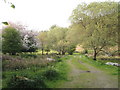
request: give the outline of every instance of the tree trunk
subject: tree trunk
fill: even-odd
[[[44,49],[42,47],[42,55],[44,55]]]
[[[11,53],[11,55],[16,55],[16,53]]]
[[[118,23],[118,56],[120,56],[120,30],[119,32],[120,26],[119,28],[120,23]],[[120,21],[120,18],[119,19]]]
[[[118,56],[120,56],[120,40],[119,38],[118,45]]]
[[[93,60],[97,61],[96,60],[97,53],[95,49],[94,51],[94,55]]]
[[[62,55],[65,55],[65,51],[62,51]]]

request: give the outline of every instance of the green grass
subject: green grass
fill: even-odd
[[[83,55],[81,55],[76,57],[80,57],[81,56],[80,60],[84,62],[92,65],[93,66],[106,72],[109,74],[114,75],[118,75],[118,67],[109,65],[107,65],[99,60],[95,61],[91,58],[89,58]]]
[[[25,59],[30,62],[28,62],[27,63],[31,62],[30,63],[30,66],[27,64],[29,67],[27,68],[22,69],[14,70],[11,68],[12,69],[7,69],[4,71],[3,72],[3,82],[2,84],[3,88],[7,88],[7,84],[13,75],[21,76],[28,77],[26,78],[33,79],[33,81],[35,77],[38,77],[39,80],[39,76],[40,78],[41,76],[44,81],[48,89],[49,88],[55,88],[59,87],[63,83],[67,81],[68,81],[68,72],[69,74],[71,67],[67,64],[68,60],[73,60],[71,61],[78,69],[83,70],[89,70],[86,66],[78,62],[78,60],[81,60],[83,63],[87,63],[108,73],[109,74],[114,75],[118,75],[118,68],[114,66],[105,65],[104,63],[106,62],[103,62],[99,61],[101,60],[95,61],[92,59],[85,56],[84,55],[74,54],[75,55],[71,55],[57,56],[52,56],[55,60],[56,58],[56,62],[49,63],[49,64],[45,64],[46,63],[47,63],[49,62],[40,62],[45,60],[42,60],[40,61],[37,59],[38,57],[35,59],[36,61],[38,63],[44,63],[44,64],[44,66],[45,67],[42,67],[34,65],[35,63],[36,65],[36,63],[32,61],[34,60],[33,57],[31,60],[29,57],[29,61],[28,59]],[[48,70],[50,69],[54,70],[59,74],[51,80],[47,79],[44,75],[44,73]],[[10,64],[5,62],[4,64],[8,64],[8,65]],[[15,65],[14,62],[13,65]],[[10,65],[12,65],[11,63]],[[39,57],[40,59],[40,56]],[[39,64],[40,65],[42,64]]]
[[[63,60],[62,61],[55,64],[55,66],[53,67],[58,73],[59,71],[59,76],[55,79],[57,80],[51,80],[53,81],[47,80],[46,79],[46,83],[49,88],[56,88],[66,81],[67,80],[67,76],[70,69],[70,68],[66,62],[68,58],[69,60],[69,56],[65,56],[59,59]]]
[[[58,53],[58,52],[54,50],[50,50],[50,52],[47,53],[50,53],[48,54],[54,53]],[[37,50],[39,51],[35,52],[35,54],[42,54],[42,51],[41,50]],[[45,50],[44,53],[45,55],[47,52]]]
[[[120,63],[120,60],[113,60],[115,59],[111,60],[100,60],[98,59],[97,61],[102,63],[111,62],[116,63]]]
[[[26,69],[16,71],[10,70],[12,71],[4,71],[2,75],[3,75],[3,86],[2,84],[3,88],[7,88],[7,84],[12,76],[17,75],[18,76],[22,76],[32,79],[35,77],[37,77],[42,76],[42,72],[44,72],[46,68],[30,67],[32,68],[28,69],[30,70]]]
[[[3,75],[3,80],[2,84],[3,83],[2,87],[4,88],[8,88],[7,83],[10,82],[11,77],[15,75],[20,76],[21,76],[34,80],[35,76],[37,78],[42,77],[48,89],[49,88],[53,88],[59,85],[66,80],[67,80],[67,72],[69,72],[69,68],[66,62],[66,60],[70,57],[68,56],[63,56],[62,58],[58,57],[60,58],[55,57],[56,61],[57,62],[48,63],[50,64],[45,64],[45,65],[44,67],[40,67],[40,64],[39,66],[35,66],[34,63],[31,63],[30,67],[27,67],[22,69],[14,70],[13,68],[7,69],[4,71],[3,71],[2,77]],[[55,70],[58,74],[59,75],[55,77],[54,76],[52,80],[47,79],[44,75],[44,73],[48,70],[50,69]],[[28,60],[27,61],[31,62],[34,60],[32,59]],[[6,65],[8,65],[10,64],[5,62]],[[40,62],[37,63],[44,63],[40,61]],[[15,64],[15,63],[16,62],[12,63]],[[12,65],[11,63],[10,65]]]
[[[79,57],[73,56],[71,56],[72,63],[76,66],[77,66],[78,69],[83,70],[87,70],[85,71],[90,70],[84,65],[80,63],[82,62],[79,62]]]

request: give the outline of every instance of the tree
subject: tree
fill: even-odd
[[[116,2],[95,2],[88,4],[84,4],[78,5],[78,7],[74,10],[70,19],[72,23],[72,27],[74,34],[77,31],[79,34],[79,38],[75,36],[78,41],[86,47],[88,48],[92,48],[94,52],[94,60],[96,60],[96,57],[101,50],[102,52],[102,49],[106,48],[112,45],[116,45],[116,41],[118,36],[118,30],[117,32],[118,22],[117,17],[118,17],[117,13],[118,9],[118,3]],[[73,26],[78,26],[77,28]]]
[[[24,25],[19,22],[15,23],[11,22],[9,22],[9,26],[13,27],[14,28],[20,32],[21,39],[22,43],[22,52],[35,52],[38,47],[38,44],[36,39],[37,33],[38,32],[31,31],[33,30],[29,30],[28,31],[27,26]]]
[[[44,53],[45,46],[47,42],[47,32],[43,31],[41,32],[40,33],[37,37],[39,41],[40,47],[42,51],[42,56]]]
[[[48,32],[48,41],[52,49],[58,51],[58,53],[64,55],[66,53],[66,49],[68,45],[67,43],[68,43],[66,39],[66,37],[68,29],[67,28],[63,28],[58,26],[51,26],[53,27],[49,29],[51,30]]]
[[[37,45],[37,41],[35,37],[37,36],[33,33],[35,32],[29,31],[25,31],[27,32],[23,34],[25,35],[22,34],[22,43],[23,49],[22,47],[22,52],[35,52],[38,47]]]
[[[12,55],[14,55],[19,52],[21,52],[22,45],[21,41],[21,37],[19,31],[18,32],[15,28],[11,27],[8,27],[3,30],[2,39],[3,43],[2,41],[2,49],[3,53],[8,53]]]
[[[64,55],[65,55],[66,51],[67,53],[67,48],[69,44],[68,43],[66,40],[62,40],[58,41],[57,45],[57,49],[59,53],[59,54]]]

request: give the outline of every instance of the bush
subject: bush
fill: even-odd
[[[36,51],[38,48],[34,46],[33,47],[29,47],[29,49],[24,47],[23,46],[21,51],[24,52],[36,52]]]
[[[56,59],[60,59],[62,57],[60,55],[56,55],[52,58]]]
[[[82,53],[83,54],[88,54],[88,50],[85,49]]]
[[[42,78],[37,78],[33,80],[23,76],[18,76],[14,75],[14,77],[13,75],[8,83],[7,82],[7,87],[10,88],[45,88],[46,86]]]
[[[4,53],[8,53],[12,55],[14,55],[19,52],[21,52],[22,46],[21,38],[20,33],[19,31],[12,27],[8,27],[3,30],[2,39],[3,37],[2,42],[2,52]]]
[[[67,49],[68,54],[72,55],[75,50],[76,46],[73,45],[71,46]]]
[[[58,78],[58,74],[59,75],[57,71],[53,69],[50,69],[46,70],[46,72],[44,74],[45,77],[50,80],[56,79],[57,76]]]
[[[37,55],[31,54],[24,53],[26,54],[21,54],[21,57],[24,58],[30,58],[28,57],[32,58],[30,57],[37,58]]]

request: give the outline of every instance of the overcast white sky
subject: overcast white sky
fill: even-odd
[[[0,0],[0,12],[1,10],[0,17],[0,22],[6,21],[10,21],[15,23],[18,22],[22,23],[23,25],[27,25],[29,29],[40,31],[41,30],[48,30],[51,26],[55,24],[62,27],[67,27],[71,24],[70,23],[69,19],[68,19],[72,12],[74,8],[76,8],[77,5],[83,2],[90,3],[88,2],[99,1],[107,1],[105,0],[6,0],[8,3],[8,1],[13,3],[14,4],[16,8],[15,9],[11,8],[10,9],[10,4],[4,2],[4,0]],[[113,1],[117,1],[119,0],[115,0]],[[1,23],[0,25],[2,25]]]

